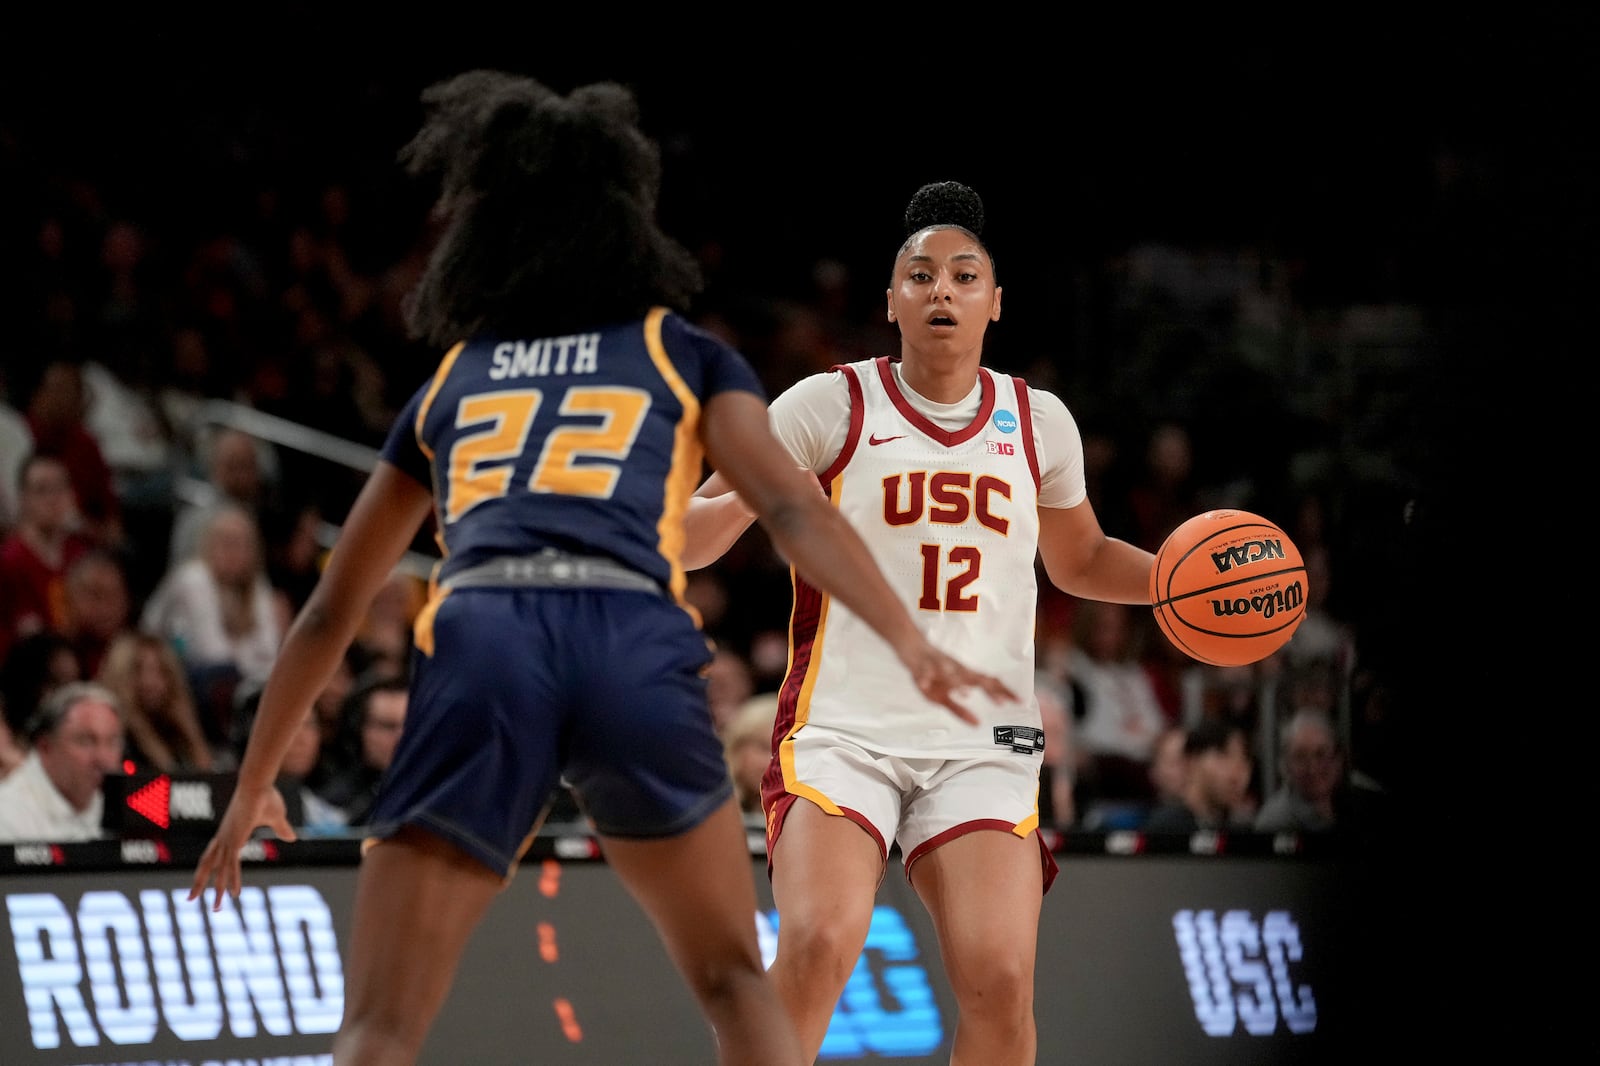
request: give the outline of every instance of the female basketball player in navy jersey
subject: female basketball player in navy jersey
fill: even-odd
[[[701,283],[695,261],[656,227],[659,153],[638,127],[634,98],[616,84],[589,85],[563,97],[530,80],[481,70],[443,82],[424,93],[427,119],[402,156],[412,173],[440,178],[448,225],[407,310],[412,331],[448,353],[397,422],[316,589],[290,630],[266,687],[230,806],[198,865],[190,897],[240,891],[240,850],[259,825],[293,840],[273,779],[296,728],[359,626],[365,609],[432,510],[444,556],[416,626],[410,704],[399,748],[376,803],[359,879],[337,1063],[412,1063],[445,997],[465,942],[530,842],[559,778],[564,776],[599,834],[606,858],[655,924],[713,1028],[721,1063],[800,1063],[795,1033],[761,967],[747,845],[700,674],[711,653],[684,596],[683,518],[706,456],[737,485],[797,567],[871,620],[919,693],[961,719],[960,689],[1003,700],[1010,690],[934,649],[874,565],[869,550],[772,439],[758,378],[741,355],[677,314]]]
[[[972,700],[978,721],[956,721],[897,674],[893,654],[851,608],[796,573],[789,670],[780,691],[772,760],[763,783],[772,884],[780,921],[773,977],[798,1028],[808,1063],[817,1055],[841,992],[863,948],[891,846],[898,843],[910,882],[932,917],[959,1012],[951,1062],[980,1066],[1033,1063],[1036,1056],[1033,980],[1039,912],[1056,867],[1038,832],[1038,789],[1044,732],[1033,690],[1037,557],[1056,586],[1077,597],[1147,605],[1152,554],[1105,535],[1087,498],[1080,433],[1061,399],[980,365],[986,328],[1000,317],[1001,291],[982,234],[984,211],[975,191],[943,181],[920,188],[906,209],[907,238],[896,256],[886,307],[901,336],[900,357],[865,360],[802,380],[773,401],[770,415],[787,457],[815,474],[832,503],[860,533],[902,599],[930,628],[934,641],[994,670],[1024,702]],[[691,568],[713,562],[753,520],[753,512],[717,473],[698,490],[689,525]]]

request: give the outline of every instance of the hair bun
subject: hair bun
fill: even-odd
[[[947,225],[958,226],[981,238],[985,221],[984,209],[981,199],[975,191],[960,182],[946,181],[924,184],[913,196],[907,206],[904,219],[908,236],[930,226]]]

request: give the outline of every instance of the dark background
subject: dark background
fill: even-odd
[[[1001,30],[909,17],[901,31],[821,21],[755,30],[735,24],[657,28],[616,18],[623,40],[597,37],[579,21],[560,30],[473,18],[489,8],[450,4],[459,21],[405,19],[348,4],[329,11],[293,3],[276,5],[252,22],[233,11],[216,23],[100,12],[36,16],[11,37],[2,104],[24,168],[76,169],[103,181],[113,205],[175,225],[196,225],[262,181],[310,185],[336,177],[379,195],[359,206],[366,225],[406,247],[417,219],[393,155],[415,127],[417,93],[432,80],[478,65],[521,71],[561,89],[604,78],[631,84],[667,157],[663,212],[674,232],[693,245],[716,238],[737,264],[763,264],[747,286],[802,293],[812,259],[833,255],[859,271],[875,295],[900,236],[899,211],[919,183],[958,177],[985,195],[997,257],[1021,327],[1005,332],[1004,345],[1045,344],[1075,359],[1061,311],[1071,302],[1070,269],[1152,239],[1188,245],[1260,243],[1309,262],[1327,299],[1398,294],[1446,303],[1522,270],[1492,260],[1547,250],[1576,226],[1592,150],[1585,98],[1594,87],[1594,14],[1567,11],[1510,22],[1464,16],[1427,24],[1346,14],[1287,22],[1046,16]]]
[[[31,13],[10,29],[0,74],[0,155],[6,191],[0,234],[7,277],[22,276],[37,219],[89,186],[106,216],[138,219],[160,251],[188,246],[240,214],[263,187],[306,201],[332,180],[351,189],[353,246],[376,265],[417,244],[427,202],[393,162],[418,119],[417,95],[429,82],[475,65],[520,70],[561,89],[604,78],[631,84],[666,158],[662,218],[708,265],[707,307],[731,311],[813,297],[817,262],[834,260],[846,274],[853,315],[876,316],[907,198],[924,181],[961,179],[983,195],[1007,313],[990,334],[989,361],[1013,372],[1048,366],[1075,413],[1115,421],[1094,390],[1116,372],[1106,267],[1141,245],[1260,250],[1293,269],[1297,301],[1306,309],[1402,303],[1425,309],[1436,341],[1386,389],[1403,416],[1385,427],[1394,478],[1352,486],[1340,607],[1360,625],[1363,647],[1410,689],[1412,741],[1425,747],[1482,708],[1492,681],[1483,663],[1559,647],[1569,628],[1548,611],[1576,594],[1559,581],[1533,618],[1490,603],[1508,584],[1487,579],[1509,539],[1501,514],[1549,509],[1575,495],[1561,447],[1575,435],[1578,311],[1574,276],[1592,255],[1596,15],[1586,10],[1424,18],[1350,7],[1244,15],[1125,16],[909,8],[876,25],[858,12],[772,8],[653,24],[621,10],[563,12],[456,5],[413,9],[286,4],[179,18],[93,7]],[[1244,389],[1214,415],[1238,464],[1265,465],[1299,428]],[[1181,394],[1185,368],[1157,369],[1149,386]],[[26,285],[12,285],[3,313],[25,315]],[[1414,782],[1433,786],[1420,750]],[[19,367],[31,354],[13,347],[2,358]]]

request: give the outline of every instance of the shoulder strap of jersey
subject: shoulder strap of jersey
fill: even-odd
[[[849,423],[846,439],[837,456],[818,477],[820,482],[825,485],[830,484],[846,466],[858,446],[864,421],[863,402],[864,398],[862,386],[854,366],[845,364],[839,364],[832,368],[842,373],[849,392]]]
[[[1034,436],[1029,389],[1024,379],[1012,375],[1011,380],[1014,387],[1018,405],[1019,430],[1036,491],[1040,488],[1042,477]]]

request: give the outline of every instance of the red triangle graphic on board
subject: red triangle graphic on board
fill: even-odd
[[[127,797],[128,807],[148,820],[163,829],[169,828],[170,779],[162,774]]]

